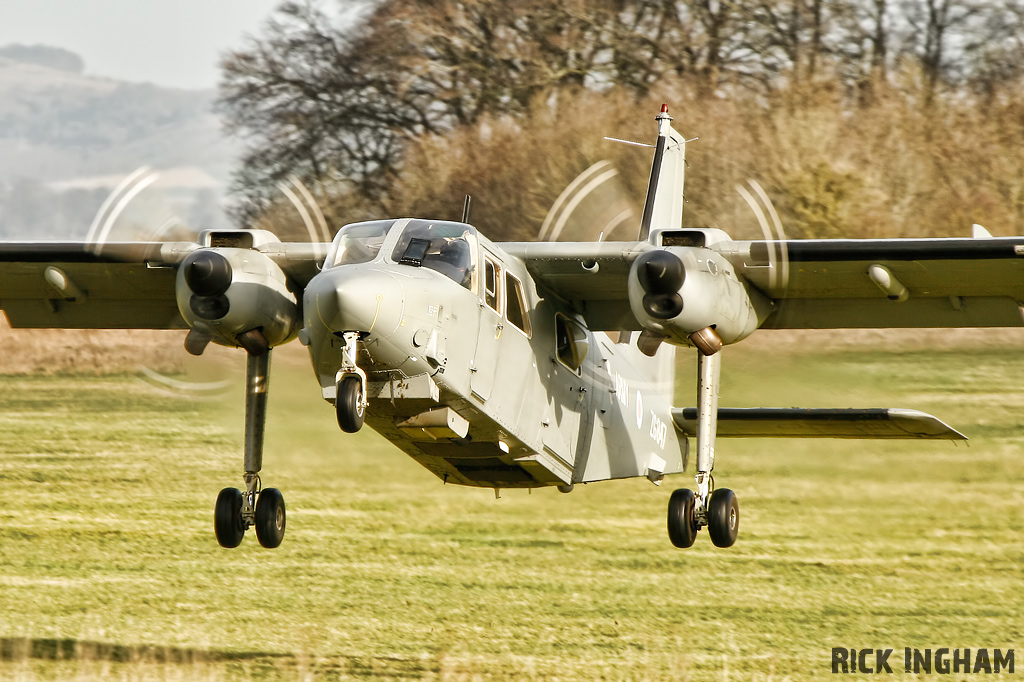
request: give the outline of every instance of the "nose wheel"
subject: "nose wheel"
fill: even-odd
[[[353,375],[347,375],[342,378],[337,387],[336,406],[337,418],[339,426],[345,433],[354,433],[359,431],[364,422],[365,406],[361,380],[359,376]]]
[[[367,404],[365,387],[366,383],[366,374],[357,364],[359,332],[346,332],[342,335],[345,343],[342,365],[337,377],[335,404],[338,424],[343,432],[352,433],[359,431],[363,424]]]

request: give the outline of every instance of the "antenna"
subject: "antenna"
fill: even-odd
[[[466,194],[465,198],[461,222],[468,224],[470,222],[472,206],[472,200],[471,195]]]
[[[603,140],[621,143],[635,146],[651,148],[655,148],[655,145],[639,142],[617,138],[608,136],[604,136]]]

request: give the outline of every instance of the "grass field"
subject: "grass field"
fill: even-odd
[[[672,488],[690,484],[690,477],[675,477],[658,489],[645,480],[578,486],[573,493],[478,490],[446,486],[373,433],[340,434],[298,347],[276,351],[263,483],[283,489],[288,506],[288,534],[279,550],[262,550],[251,534],[236,551],[220,549],[212,533],[212,508],[220,487],[241,484],[241,353],[230,355],[234,387],[226,396],[199,400],[168,395],[129,375],[0,376],[0,679],[36,679],[713,680],[815,680],[829,677],[831,647],[894,648],[893,668],[902,677],[901,648],[1016,648],[1017,676],[1024,675],[1024,359],[1021,349],[866,352],[851,350],[776,353],[742,346],[725,351],[723,405],[910,407],[930,411],[972,437],[970,444],[837,441],[721,440],[718,449],[718,483],[738,491],[742,516],[739,542],[728,551],[714,548],[703,533],[693,550],[674,550],[665,534],[665,507]],[[679,399],[692,405],[688,354]]]

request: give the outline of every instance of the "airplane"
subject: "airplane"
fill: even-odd
[[[409,218],[374,220],[343,225],[330,243],[281,242],[271,231],[252,229],[207,230],[190,242],[0,243],[0,305],[13,327],[188,329],[184,349],[197,356],[211,343],[246,350],[244,490],[228,486],[217,495],[214,532],[222,547],[237,547],[252,526],[262,547],[279,547],[287,526],[282,492],[262,487],[263,443],[272,348],[296,339],[307,348],[323,400],[332,405],[341,431],[352,434],[366,424],[446,483],[504,489],[552,486],[567,494],[578,484],[642,476],[657,484],[688,469],[691,439],[696,449],[694,486],[670,493],[667,532],[675,547],[690,547],[703,527],[718,548],[735,544],[740,512],[735,492],[714,486],[716,437],[791,437],[965,439],[964,435],[929,414],[907,409],[718,408],[722,349],[764,329],[971,327],[1024,327],[1024,237],[995,238],[978,228],[972,238],[837,240],[734,240],[722,229],[683,226],[686,138],[675,130],[666,105],[656,117],[658,132],[647,193],[636,241],[494,242],[468,222]],[[698,396],[694,407],[673,407],[675,349],[696,348]]]

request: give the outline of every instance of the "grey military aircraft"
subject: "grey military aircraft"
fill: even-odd
[[[683,227],[683,190],[686,139],[675,130],[666,106],[660,114],[649,187],[636,241],[495,243],[464,220],[386,219],[346,225],[327,243],[283,243],[268,231],[239,229],[201,232],[197,241],[154,243],[9,243],[0,245],[0,306],[14,327],[127,328],[186,328],[185,350],[200,355],[211,342],[247,352],[243,490],[226,487],[215,501],[215,535],[223,547],[237,547],[251,525],[263,547],[278,547],[286,529],[285,503],[279,489],[262,487],[263,439],[271,349],[296,338],[307,347],[323,399],[334,407],[340,429],[351,434],[366,424],[447,483],[503,489],[553,486],[566,493],[578,484],[640,476],[657,483],[688,468],[690,441],[696,448],[695,489],[677,489],[669,499],[667,525],[672,544],[688,548],[704,526],[716,546],[731,547],[737,536],[740,509],[733,491],[713,485],[716,436],[964,439],[963,435],[927,413],[900,409],[718,408],[721,349],[764,329],[1024,326],[1024,237],[927,239],[735,241],[720,229]],[[697,348],[697,398],[695,407],[673,407],[675,348]]]

